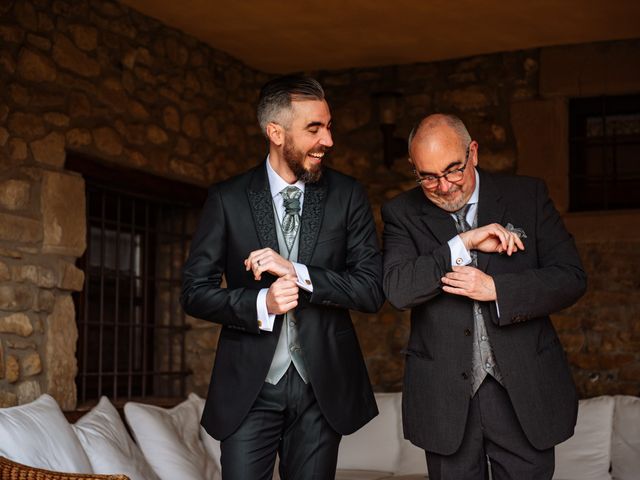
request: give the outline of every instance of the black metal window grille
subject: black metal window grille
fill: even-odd
[[[569,130],[570,134],[570,211],[579,211],[640,208],[640,95],[572,99],[569,104],[570,112]]]
[[[132,399],[152,399],[161,403],[168,399],[184,399],[189,371],[187,367],[185,341],[188,324],[179,303],[181,284],[181,269],[187,255],[192,232],[206,192],[201,188],[115,167],[106,167],[82,156],[70,154],[67,161],[67,168],[84,173],[86,186],[87,248],[79,263],[85,274],[84,290],[75,296],[78,332],[76,384],[79,404],[95,403],[103,394],[119,402]]]

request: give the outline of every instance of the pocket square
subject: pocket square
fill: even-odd
[[[521,239],[527,238],[527,236],[525,232],[522,228],[514,227],[514,225],[510,223],[508,223],[505,227],[508,231],[514,233]]]

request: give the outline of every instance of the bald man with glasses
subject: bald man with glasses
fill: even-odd
[[[565,355],[548,315],[572,305],[586,290],[586,278],[573,240],[549,198],[544,183],[536,178],[491,174],[478,168],[478,143],[472,140],[462,121],[455,116],[438,114],[424,118],[409,136],[409,152],[418,187],[401,194],[383,206],[384,234],[384,265],[383,288],[390,303],[399,309],[411,309],[411,332],[407,348],[403,394],[403,424],[405,437],[425,450],[430,480],[475,480],[488,478],[489,467],[493,479],[552,479],[554,468],[554,446],[572,436],[577,414],[577,395]]]

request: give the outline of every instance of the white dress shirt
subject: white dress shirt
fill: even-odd
[[[305,184],[300,181],[290,184],[277,174],[271,165],[269,155],[266,164],[269,184],[273,202],[277,216],[276,221],[280,224],[285,213],[284,204],[284,200],[281,194],[282,190],[289,186],[295,186],[302,191],[300,198],[301,215],[304,201]],[[265,288],[260,290],[256,301],[257,313],[257,317],[259,321],[259,329],[267,331],[272,331],[276,315],[268,313],[266,302],[266,298],[268,289]],[[306,265],[291,261],[297,276],[296,284],[301,288],[309,292],[313,292],[313,286]]]

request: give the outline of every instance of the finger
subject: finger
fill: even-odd
[[[442,288],[445,292],[457,295],[464,296],[468,296],[466,291],[464,289],[447,286],[443,286]]]

